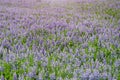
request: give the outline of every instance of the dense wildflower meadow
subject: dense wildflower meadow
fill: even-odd
[[[0,0],[0,80],[120,80],[120,0]]]

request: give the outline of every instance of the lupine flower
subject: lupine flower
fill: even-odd
[[[19,76],[18,79],[19,80],[24,80],[24,75],[23,74]]]
[[[32,72],[30,72],[26,75],[31,78],[35,77],[35,74]]]
[[[81,77],[81,80],[88,80],[89,79],[89,75],[87,73],[83,73]]]
[[[118,67],[116,68],[120,67],[120,59],[118,59],[117,61],[116,59],[115,66],[116,67]]]
[[[1,65],[0,68],[1,73],[4,69]]]
[[[5,80],[3,75],[2,74],[1,80]]]
[[[95,80],[94,77],[94,75],[92,74],[89,75],[89,80]]]
[[[2,47],[8,49],[6,50],[11,50],[12,49],[10,44],[8,40],[4,40],[2,43]]]
[[[9,56],[10,55],[6,55],[6,59],[5,57],[6,62],[9,62],[10,61]]]
[[[50,80],[56,80],[56,78],[55,73],[51,73],[53,74],[50,74]]]
[[[38,80],[43,80],[43,78],[41,74],[39,74],[38,78],[39,76]]]
[[[95,70],[93,71],[94,79],[98,80],[100,76],[100,74],[98,70]]]
[[[13,75],[13,80],[17,80],[17,76],[15,72]]]
[[[107,72],[103,72],[105,73],[102,73],[101,77],[104,79],[107,79],[108,77],[108,76]]]
[[[62,80],[62,77],[59,77],[58,80]]]

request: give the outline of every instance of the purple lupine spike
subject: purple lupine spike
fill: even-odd
[[[3,75],[2,74],[1,80],[5,80]]]
[[[89,78],[89,77],[88,73],[83,73],[81,77],[81,80],[88,80]]]
[[[92,74],[89,75],[89,80],[94,80],[94,75]]]
[[[114,67],[118,67],[116,68],[120,67],[120,59],[119,59],[117,60],[116,60],[114,64],[116,66]]]
[[[40,45],[42,45],[43,44],[43,40],[39,40]]]
[[[1,73],[4,69],[1,65],[0,68]]]
[[[55,73],[51,73],[53,74],[50,74],[50,80],[56,80],[56,78]]]
[[[94,70],[93,73],[95,79],[98,80],[100,76],[100,74],[98,70]]]
[[[39,76],[38,80],[43,80],[42,74],[39,74]]]
[[[31,78],[35,77],[35,73],[34,72],[30,72],[26,75]]]
[[[3,40],[2,45],[3,47],[9,49],[7,50],[11,50],[12,49],[10,44],[8,40]]]
[[[9,62],[10,61],[9,56],[10,55],[6,55],[6,59],[5,57],[6,62]]]
[[[13,80],[17,80],[17,76],[15,72],[13,75]]]
[[[108,76],[107,72],[103,72],[105,73],[102,73],[101,77],[104,79],[107,79],[108,77]]]

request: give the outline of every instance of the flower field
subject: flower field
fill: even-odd
[[[27,0],[0,0],[0,80],[120,80],[120,0]]]

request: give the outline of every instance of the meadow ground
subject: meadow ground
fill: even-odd
[[[0,0],[0,80],[120,80],[120,0],[28,0]]]

